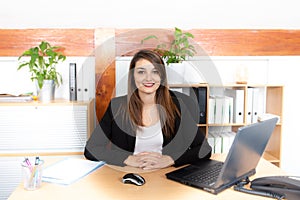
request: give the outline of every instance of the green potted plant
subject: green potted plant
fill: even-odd
[[[158,52],[162,57],[165,61],[168,66],[171,63],[180,63],[185,60],[188,58],[186,57],[191,57],[195,55],[196,51],[194,46],[190,44],[189,40],[190,38],[194,38],[194,35],[188,32],[184,32],[180,29],[176,27],[175,28],[173,37],[175,38],[168,44],[164,43],[158,44],[154,50]],[[158,41],[158,37],[154,35],[150,35],[145,38],[141,41],[142,45],[146,40],[153,39],[157,39]]]
[[[43,101],[54,100],[54,95],[55,87],[59,87],[58,86],[63,83],[61,74],[56,70],[56,65],[61,62],[65,61],[66,57],[63,53],[63,48],[59,46],[53,46],[48,42],[42,41],[39,45],[24,51],[18,59],[20,62],[18,67],[18,71],[19,70],[24,67],[28,67],[31,74],[31,80],[36,82],[37,88],[37,92],[39,100]],[[21,59],[26,57],[27,59],[24,61],[20,61]],[[45,95],[50,95],[50,97],[46,97]]]

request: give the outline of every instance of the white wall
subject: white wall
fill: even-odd
[[[164,1],[160,0],[144,1],[123,1],[111,0],[107,1],[101,0],[70,1],[54,0],[50,1],[44,0],[12,0],[1,2],[0,11],[0,28],[93,28],[102,27],[125,28],[172,28],[176,26],[185,29],[199,28],[228,29],[300,29],[300,23],[299,0],[251,0],[247,1],[235,0],[229,0],[225,1],[219,0],[180,0]],[[283,83],[286,85],[284,105],[284,127],[283,150],[283,162],[282,167],[288,172],[300,175],[300,157],[292,153],[299,151],[296,149],[299,139],[299,129],[298,114],[300,111],[297,100],[300,80],[295,72],[296,68],[300,63],[300,55],[293,57],[285,57],[275,60],[270,63],[270,81]]]
[[[299,87],[300,83],[299,74],[296,70],[300,64],[300,56],[296,56],[292,57],[275,57],[271,60],[269,70],[269,83],[275,83],[282,82],[285,86],[284,96],[283,103],[284,101],[283,124],[283,130],[282,153],[282,168],[291,174],[295,174],[300,175],[300,158],[298,154],[299,150],[300,133],[299,118],[300,109],[299,98],[300,100]]]
[[[127,0],[129,1],[115,0],[75,0],[71,1],[55,0],[50,1],[44,0],[11,0],[9,1],[1,2],[0,21],[0,28],[31,28],[54,27],[73,28],[77,27],[84,28],[107,27],[130,28],[172,28],[176,26],[184,29],[197,28],[248,28],[252,29],[257,28],[287,28],[296,29],[300,27],[299,0],[251,0],[247,1],[235,0],[228,0],[224,1],[220,0],[177,0],[165,1],[159,0],[143,1]]]

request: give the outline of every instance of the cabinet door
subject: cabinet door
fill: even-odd
[[[88,111],[86,105],[77,105],[75,106],[69,105],[67,106],[14,106],[0,107],[0,133],[1,137],[0,144],[0,152],[5,153],[18,153],[57,152],[82,152],[84,148],[87,139]]]
[[[21,157],[0,157],[0,198],[1,200],[8,199],[9,196],[21,182],[21,166],[20,164],[22,159],[25,159]]]

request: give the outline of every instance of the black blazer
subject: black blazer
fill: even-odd
[[[129,123],[129,120],[124,119],[122,114],[120,114],[127,104],[127,96],[120,96],[112,99],[103,117],[87,142],[84,153],[86,158],[92,160],[102,160],[109,164],[119,165],[124,166],[124,161],[128,156],[133,154],[135,145],[135,134]],[[199,121],[199,110],[197,101],[188,96],[178,92],[170,92],[174,102],[179,109],[182,117],[177,117],[175,121],[175,128],[176,134],[171,138],[167,138],[163,135],[163,149],[162,151],[163,155],[168,155],[172,157],[175,162],[174,166],[178,166],[196,161],[200,159],[208,159],[211,155],[211,149],[204,134],[200,130],[197,124]]]

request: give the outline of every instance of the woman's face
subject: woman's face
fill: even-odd
[[[159,87],[161,82],[161,78],[159,74],[159,71],[156,69],[155,68],[153,64],[147,60],[143,59],[141,59],[136,62],[134,70],[134,78],[136,86],[138,89],[140,93],[151,94],[155,93],[156,91]]]

